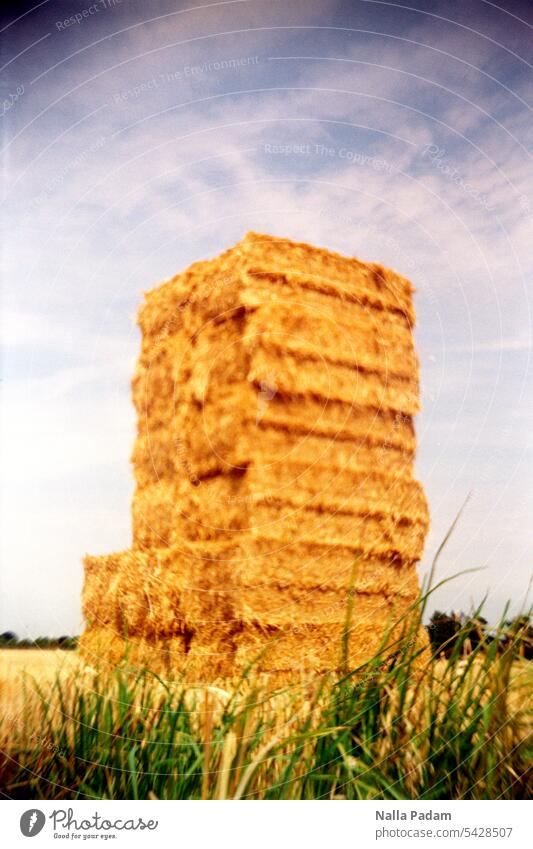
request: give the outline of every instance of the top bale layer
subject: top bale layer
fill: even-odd
[[[329,294],[347,301],[351,301],[402,314],[414,325],[415,319],[411,297],[414,289],[407,279],[378,264],[366,264],[356,259],[286,239],[250,232],[235,246],[214,259],[195,263],[186,270],[145,294],[145,300],[138,314],[138,322],[145,336],[170,333],[181,322],[184,311],[195,304],[206,304],[216,299],[218,313],[245,305],[247,288],[253,290],[271,276],[276,276],[289,287],[299,286],[304,289]]]

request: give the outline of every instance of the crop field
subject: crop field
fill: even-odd
[[[178,680],[164,680],[147,670],[123,667],[113,670],[86,667],[75,651],[6,650],[0,653],[2,793],[10,798],[55,799],[187,799],[469,799],[528,798],[531,794],[531,664],[512,647],[498,652],[495,643],[478,646],[466,656],[458,639],[450,658],[414,655],[408,646],[392,654],[386,647],[371,662],[338,680],[329,676],[294,682],[273,692],[251,666],[244,678],[217,686],[184,685]]]

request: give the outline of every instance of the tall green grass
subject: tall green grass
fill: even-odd
[[[450,659],[430,657],[414,639],[425,604],[425,597],[400,642],[390,643],[387,638],[373,660],[335,680],[328,676],[269,693],[251,667],[228,694],[212,688],[190,688],[177,681],[164,680],[147,670],[88,671],[73,679],[58,678],[50,691],[40,691],[38,715],[29,716],[3,759],[4,794],[11,797],[39,799],[146,799],[251,798],[270,799],[475,799],[528,798],[531,794],[528,699],[531,692],[531,665],[518,657],[514,643],[499,651],[497,642],[483,642],[465,657],[466,634],[456,636]],[[32,739],[37,721],[40,741]]]

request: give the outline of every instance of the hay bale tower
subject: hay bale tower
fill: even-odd
[[[205,681],[233,675],[261,652],[259,668],[268,673],[285,673],[300,669],[316,672],[338,667],[349,599],[352,613],[348,647],[349,664],[357,665],[376,649],[388,624],[409,608],[419,594],[416,571],[429,521],[423,489],[413,478],[415,440],[412,419],[418,408],[418,366],[411,335],[414,321],[411,283],[388,269],[284,239],[249,233],[241,242],[214,260],[199,262],[147,294],[138,319],[142,334],[142,349],[133,381],[133,397],[138,416],[138,433],[132,459],[137,484],[132,506],[133,540],[131,551],[85,559],[84,612],[88,625],[81,644],[84,655],[118,661],[128,645],[129,659]]]

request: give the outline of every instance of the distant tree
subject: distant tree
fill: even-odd
[[[59,637],[50,637],[40,636],[34,639],[29,638],[19,639],[14,632],[7,631],[0,635],[0,648],[34,649],[38,648],[42,650],[53,649],[58,649],[72,650],[77,648],[79,638],[76,636],[63,635]]]
[[[505,634],[502,640],[503,647],[506,649],[513,647],[517,650],[518,654],[528,660],[533,659],[533,627],[530,615],[521,615],[505,622]]]
[[[496,631],[491,632],[485,617],[452,612],[448,614],[437,610],[433,614],[427,627],[431,645],[436,656],[443,654],[448,658],[454,654],[467,655],[480,646],[487,647],[497,641],[498,652],[513,650],[521,657],[528,660],[533,659],[533,626],[530,615],[521,615],[507,621]]]
[[[77,648],[78,642],[78,637],[74,636],[69,636],[65,635],[58,638],[57,643],[58,647],[62,649],[73,649]]]
[[[447,658],[451,656],[457,636],[461,629],[461,625],[458,617],[453,613],[450,615],[440,611],[435,611],[432,616],[428,628],[429,638],[433,650],[436,655],[444,653]]]
[[[486,627],[488,623],[486,619],[480,616],[477,617],[466,617],[462,623],[462,631],[461,635],[466,652],[474,649],[481,643],[486,641]]]

